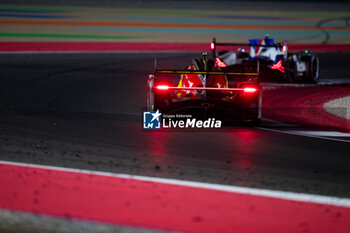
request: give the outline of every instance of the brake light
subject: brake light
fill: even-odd
[[[155,87],[159,90],[168,90],[169,88],[169,86],[167,85],[159,85]]]
[[[283,45],[282,49],[283,53],[286,53],[287,49],[286,45]]]
[[[227,64],[226,64],[217,57],[216,58],[215,62],[217,66],[218,67],[222,68],[227,67]]]
[[[215,44],[212,42],[210,45],[211,50],[214,50],[215,48]]]
[[[243,89],[244,93],[254,93],[258,90],[256,88],[250,87],[246,87]]]

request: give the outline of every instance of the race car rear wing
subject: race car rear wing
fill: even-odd
[[[216,38],[214,36],[213,41],[211,44],[211,48],[212,50],[215,49],[216,46],[248,46],[265,47],[273,47],[282,48],[283,46],[284,45],[279,43],[272,45],[262,45],[246,43],[220,43],[216,42]]]
[[[257,68],[257,72],[235,72],[219,71],[197,70],[157,70],[157,61],[155,58],[155,69],[154,73],[148,76],[148,83],[149,87],[158,89],[159,90],[198,90],[219,91],[223,91],[223,89],[226,91],[242,91],[247,92],[256,91],[256,87],[234,88],[223,88],[207,87],[207,75],[217,75],[234,76],[248,77],[254,76],[257,78],[254,80],[258,80],[259,72],[259,68]],[[170,86],[166,84],[155,85],[155,79],[160,75],[167,75],[167,78],[176,78],[180,77],[175,74],[197,74],[202,81],[203,87],[186,87]],[[206,61],[207,53],[203,53]]]
[[[216,47],[219,46],[240,46],[249,47],[253,46],[258,47],[268,47],[281,48],[285,55],[287,54],[288,47],[288,43],[286,40],[282,45],[281,43],[277,43],[272,45],[264,45],[245,43],[220,43],[216,42],[216,38],[214,36],[213,41],[210,45],[210,49],[212,50],[213,54],[213,58],[217,57],[216,56]]]
[[[156,69],[155,74],[193,74],[212,75],[225,75],[244,76],[258,76],[259,74],[255,72],[249,73],[230,72],[216,71],[209,71],[191,70],[157,70]]]

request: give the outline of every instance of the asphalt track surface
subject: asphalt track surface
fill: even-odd
[[[121,173],[232,185],[345,197],[350,197],[350,143],[292,135],[252,128],[233,126],[216,131],[178,131],[152,132],[142,131],[141,112],[145,105],[146,85],[146,75],[154,70],[154,57],[158,57],[158,66],[164,68],[182,68],[191,62],[191,58],[199,53],[112,53],[108,54],[94,53],[84,54],[0,54],[0,159],[11,161]],[[320,54],[322,79],[348,78],[349,68],[345,62],[349,60],[350,53]],[[270,127],[272,123],[264,122],[264,127]]]

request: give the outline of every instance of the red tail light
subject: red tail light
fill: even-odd
[[[246,87],[243,89],[244,93],[253,93],[257,92],[257,89],[253,87]]]
[[[282,50],[284,54],[287,50],[287,49],[286,45],[283,45]]]
[[[159,90],[168,90],[169,88],[169,86],[167,85],[159,85],[155,87]]]
[[[285,67],[283,67],[282,62],[282,60],[279,61],[275,64],[271,66],[271,69],[276,69],[283,73],[285,73]]]
[[[216,58],[215,62],[217,66],[218,67],[222,68],[227,67],[227,64],[226,64],[217,57]]]
[[[210,45],[211,50],[214,50],[215,48],[215,44],[212,42]]]

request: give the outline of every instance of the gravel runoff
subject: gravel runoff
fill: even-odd
[[[323,106],[324,109],[328,112],[334,115],[350,120],[350,96],[346,97],[335,99],[325,103]]]
[[[141,228],[127,227],[118,226],[93,222],[83,221],[66,218],[59,218],[28,213],[19,212],[0,209],[0,232],[3,233],[166,233],[162,231],[150,230]]]

